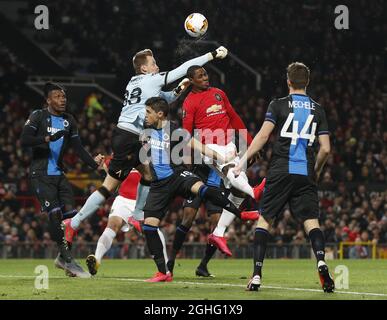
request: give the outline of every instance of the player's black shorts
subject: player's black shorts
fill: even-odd
[[[131,132],[116,127],[113,131],[112,138],[112,143],[113,157],[109,165],[109,175],[116,179],[121,181],[125,180],[128,175],[132,169],[136,167],[140,164],[139,157],[139,153],[142,146],[141,142],[139,140],[139,136]]]
[[[278,173],[272,174],[269,170],[267,177],[263,198],[262,215],[266,220],[269,220],[278,217],[287,203],[289,203],[290,210],[294,217],[302,221],[309,219],[315,219],[319,217],[317,186],[311,177],[302,175]]]
[[[169,204],[175,197],[179,195],[185,198],[192,196],[191,189],[193,185],[202,180],[197,176],[189,171],[180,171],[173,174],[173,175],[165,179],[156,182],[152,182],[151,185],[144,209],[144,218],[153,217],[157,218],[161,220],[167,213]]]
[[[185,200],[183,204],[183,208],[187,207],[192,208],[198,210],[203,202],[205,206],[208,214],[209,215],[218,213],[222,213],[223,208],[213,203],[212,201],[208,200],[203,201],[199,196],[192,196]],[[206,165],[198,165],[194,167],[192,172],[200,178],[205,183],[209,182],[209,185],[215,186],[220,188],[223,190],[225,189],[223,183],[221,179],[219,179],[219,183],[213,184],[209,180],[211,174],[214,169],[212,169]]]
[[[70,184],[64,175],[59,176],[36,176],[31,178],[31,186],[33,191],[40,203],[42,211],[46,211],[48,212],[55,208],[60,208],[65,211],[72,210],[75,206],[73,192],[72,188]]]

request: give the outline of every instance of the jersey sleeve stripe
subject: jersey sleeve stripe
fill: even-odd
[[[169,72],[170,71],[166,72],[164,80],[164,86],[168,85],[167,84],[167,79]]]
[[[319,135],[329,134],[329,131],[319,131],[318,134]]]
[[[31,127],[36,130],[37,130],[37,127],[36,127],[32,125],[28,125]]]
[[[266,116],[265,121],[269,121],[273,123],[274,124],[276,124],[276,121],[273,119],[267,117]]]

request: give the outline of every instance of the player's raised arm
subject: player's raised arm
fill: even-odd
[[[165,84],[168,84],[173,82],[185,76],[189,67],[195,65],[199,65],[201,66],[212,60],[216,58],[221,59],[225,58],[227,55],[228,51],[225,47],[221,46],[214,51],[205,54],[196,58],[190,60],[184,63],[175,69],[172,70],[166,73],[165,80]]]
[[[226,163],[228,159],[226,159],[221,155],[215,151],[209,148],[204,144],[203,144],[198,140],[196,138],[192,137],[188,143],[192,149],[197,151],[206,156],[220,163]]]
[[[224,163],[228,160],[232,160],[230,159],[226,159],[221,155],[215,151],[209,148],[194,137],[191,136],[190,132],[184,129],[184,128],[180,128],[176,130],[178,133],[178,137],[182,137],[184,144],[185,144],[192,149],[197,151],[206,156],[219,162],[220,163]]]

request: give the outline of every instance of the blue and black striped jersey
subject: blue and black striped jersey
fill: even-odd
[[[270,167],[270,172],[306,175],[313,175],[315,160],[315,154],[316,136],[324,134],[329,134],[327,121],[324,109],[307,95],[297,94],[290,94],[289,96],[274,100],[270,103],[265,117],[265,121],[269,121],[275,124],[277,138],[273,148],[273,152]]]
[[[182,159],[182,150],[191,138],[190,134],[185,130],[178,127],[175,123],[168,121],[164,127],[159,129],[151,129],[148,138],[148,142],[150,150],[150,165],[153,181],[157,181],[165,179],[171,176],[178,169],[182,169],[184,166]]]
[[[63,167],[62,160],[65,149],[71,139],[78,138],[78,129],[74,118],[70,113],[65,113],[59,116],[53,115],[46,109],[40,109],[32,112],[25,124],[25,127],[29,127],[35,135],[43,137],[48,135],[52,135],[61,130],[69,131],[67,135],[55,141],[40,144],[32,147],[32,151],[31,176],[57,176],[63,174]]]

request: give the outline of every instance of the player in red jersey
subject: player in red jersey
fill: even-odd
[[[138,232],[142,233],[140,221],[141,223],[144,219],[142,211],[139,215],[135,215],[135,210],[137,191],[138,185],[141,179],[141,175],[137,170],[133,169],[128,176],[122,183],[119,189],[119,194],[115,199],[112,205],[110,212],[107,226],[98,241],[95,256],[93,253],[87,257],[86,262],[91,275],[95,275],[97,272],[103,257],[110,248],[114,239],[119,231],[126,232],[130,231],[130,226],[133,226]],[[104,168],[107,169],[110,158],[105,163]]]
[[[226,157],[233,156],[234,160],[230,163],[221,166],[216,164],[209,165],[220,174],[224,181],[226,188],[233,187],[229,199],[236,207],[240,206],[244,199],[243,193],[249,195],[257,201],[261,198],[265,184],[265,180],[259,185],[254,188],[249,185],[245,172],[242,172],[237,178],[230,169],[237,164],[239,160],[236,146],[233,141],[233,137],[240,137],[246,142],[247,146],[251,144],[252,139],[243,122],[232,106],[226,94],[218,88],[210,87],[208,74],[204,68],[200,66],[192,66],[187,70],[187,75],[192,85],[192,90],[187,96],[183,104],[183,128],[187,130],[191,135],[195,135],[199,134],[203,144]],[[209,243],[215,245],[219,250],[227,255],[232,256],[231,252],[227,246],[226,240],[224,237],[224,232],[234,219],[234,215],[224,209],[214,233],[209,236]],[[203,160],[208,163],[206,158]]]

